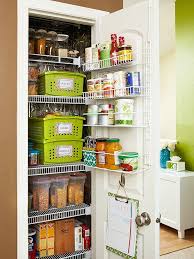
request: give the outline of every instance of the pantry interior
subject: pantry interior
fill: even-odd
[[[29,242],[28,246],[30,259],[39,258],[92,258],[92,254],[97,254],[104,256],[104,251],[94,251],[100,247],[104,247],[105,242],[104,229],[104,223],[106,216],[106,200],[107,190],[119,194],[120,187],[127,185],[127,190],[137,199],[143,195],[142,191],[144,182],[143,172],[151,167],[150,144],[151,138],[150,123],[150,75],[148,66],[142,66],[143,61],[149,65],[149,43],[143,41],[143,36],[135,31],[125,32],[120,35],[115,32],[107,32],[106,39],[100,39],[100,44],[94,38],[94,26],[89,25],[61,17],[36,11],[32,11],[29,18],[28,63],[26,78],[28,77],[28,137],[28,153],[28,184],[28,208]],[[135,241],[132,253],[137,254]],[[100,12],[101,17],[105,14]]]

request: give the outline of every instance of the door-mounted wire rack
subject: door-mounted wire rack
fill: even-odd
[[[91,250],[83,250],[81,251],[76,251],[72,253],[67,253],[59,255],[55,255],[43,257],[39,258],[41,257],[36,257],[36,259],[91,259]]]

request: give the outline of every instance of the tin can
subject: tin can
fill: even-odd
[[[127,73],[126,77],[127,79],[127,86],[140,86],[141,84],[140,72],[131,72]]]
[[[88,113],[95,114],[99,113],[98,112],[98,105],[88,105]]]
[[[101,63],[100,67],[102,68],[111,66],[110,65],[110,44],[108,41],[107,43],[101,44],[100,47],[100,61],[101,59],[100,65]]]
[[[113,98],[114,96],[114,91],[113,80],[109,79],[105,79],[103,82],[103,93],[105,98]]]
[[[85,63],[92,63],[92,47],[87,47],[89,48],[85,48]]]
[[[28,251],[29,259],[36,259],[36,232],[35,230],[30,228],[28,234]]]

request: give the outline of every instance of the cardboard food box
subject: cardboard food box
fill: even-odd
[[[70,252],[70,253],[75,251],[74,231],[75,221],[74,219],[73,219],[68,219],[64,220],[56,221],[55,226],[55,254],[61,254],[65,253]]]
[[[82,227],[78,224],[76,224],[75,227],[74,231],[75,235],[75,251],[79,251],[83,250],[83,246],[82,233]]]
[[[83,224],[81,225],[82,229],[83,245],[84,249],[90,249],[91,245],[90,229],[89,228],[86,224]]]
[[[50,256],[55,254],[55,249],[54,251],[55,243],[55,223],[51,222],[52,223],[47,223],[47,255]]]
[[[37,224],[39,225],[35,225],[36,233],[36,238],[37,250],[38,252],[43,251],[47,249],[47,224]]]

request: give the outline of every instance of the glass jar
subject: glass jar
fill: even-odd
[[[57,54],[60,58],[64,58],[68,57],[68,37],[70,36],[63,34],[58,34],[57,41],[56,56]]]
[[[124,45],[120,47],[119,48],[118,55],[119,55],[118,59],[120,63],[125,62],[131,61],[133,60],[133,56],[132,47],[131,45]]]
[[[29,54],[34,54],[35,52],[35,30],[31,28],[29,30]]]
[[[35,39],[35,46],[36,54],[45,55],[46,39],[47,32],[45,30],[41,29],[37,31],[36,30]]]
[[[56,54],[56,45],[57,33],[53,31],[51,31],[47,33],[46,41],[45,52],[46,55],[50,55],[55,56]]]
[[[105,152],[106,150],[106,168],[109,169],[114,170],[118,170],[120,168],[120,164],[118,156],[120,154],[118,153],[122,151],[122,146],[120,144],[120,139],[115,138],[109,139],[108,138],[106,145]]]
[[[38,95],[38,86],[36,81],[29,81],[28,84],[28,95]]]
[[[105,138],[99,138],[97,139],[96,140],[96,159],[97,167],[104,168],[106,168],[106,156],[105,152],[106,144],[107,139]]]

